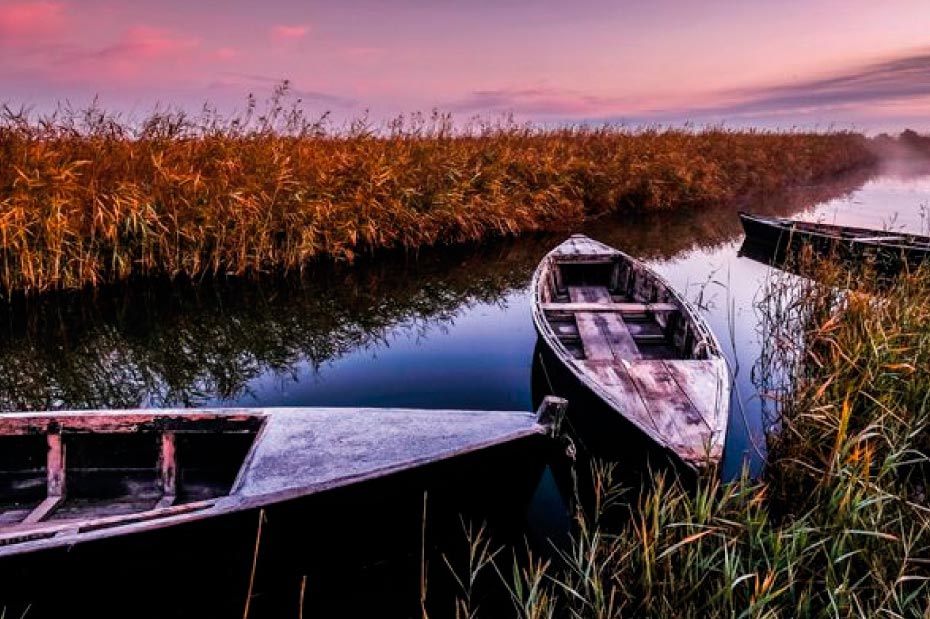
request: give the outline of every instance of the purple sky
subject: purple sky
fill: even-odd
[[[263,98],[285,77],[312,110],[332,110],[336,118],[352,117],[368,107],[374,118],[435,107],[455,113],[457,118],[513,111],[518,117],[544,121],[616,120],[631,123],[725,122],[730,125],[852,127],[870,130],[930,129],[930,0],[739,0],[579,0],[551,2],[520,0],[345,0],[330,3],[290,0],[161,0],[155,3],[108,0],[0,0],[0,102],[48,108],[65,99],[82,106],[98,94],[103,106],[142,114],[157,103],[194,107],[208,100],[225,109],[243,105],[249,91]]]

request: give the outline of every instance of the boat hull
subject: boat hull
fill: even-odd
[[[668,453],[685,468],[698,469],[717,464],[722,457],[729,410],[729,379],[718,341],[695,309],[654,271],[624,253],[577,234],[548,254],[538,266],[533,279],[534,300],[533,317],[542,350],[551,367],[561,367],[575,379],[571,394],[584,393],[590,409],[610,410],[609,418],[598,422],[580,418],[597,416],[571,403],[576,425],[591,428],[590,441],[599,456],[620,452],[628,455],[631,436],[652,443],[654,448],[647,451]],[[604,420],[614,429],[603,431]]]
[[[242,616],[255,555],[259,516],[263,517],[250,616],[297,616],[302,583],[307,587],[304,612],[308,615],[407,615],[419,611],[420,552],[424,533],[424,500],[426,509],[425,532],[432,579],[430,586],[439,600],[443,587],[451,587],[441,555],[454,556],[468,545],[461,522],[485,523],[496,541],[519,541],[526,533],[526,511],[546,464],[553,458],[553,444],[540,435],[391,475],[271,505],[151,530],[0,558],[0,607],[17,616],[28,607],[28,617],[56,617],[64,615],[125,616],[128,610],[133,616]]]
[[[579,476],[579,482],[587,482],[584,476],[588,473],[593,462],[609,462],[615,464],[615,475],[625,486],[635,489],[647,489],[655,473],[665,472],[676,476],[686,484],[697,480],[696,469],[685,463],[672,451],[659,445],[604,400],[601,395],[565,367],[559,357],[539,338],[535,349],[532,372],[532,390],[534,402],[541,402],[547,395],[556,395],[569,401],[563,426],[564,433],[572,442],[575,453],[574,470],[560,477],[563,494],[572,495],[579,490],[573,487],[572,475]]]
[[[784,264],[797,263],[804,259],[803,251],[811,251],[816,257],[828,257],[839,262],[846,267],[859,267],[868,265],[883,276],[894,276],[906,269],[916,269],[930,258],[930,238],[908,234],[901,234],[885,231],[785,220],[756,216],[746,213],[739,213],[746,236],[743,253],[755,259],[779,266]]]

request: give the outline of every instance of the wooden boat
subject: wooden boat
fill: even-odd
[[[817,253],[829,254],[848,261],[872,261],[881,272],[896,272],[906,266],[914,269],[930,257],[930,237],[905,233],[767,217],[742,212],[738,213],[748,240],[758,256],[760,248],[768,249],[772,255],[772,261],[783,261],[790,253],[808,245]]]
[[[696,310],[660,276],[630,256],[582,235],[574,235],[545,256],[533,277],[533,319],[542,342],[582,386],[641,431],[645,436],[692,468],[700,468],[721,460],[728,421],[730,385],[726,363],[716,338]]]
[[[550,397],[535,414],[515,412],[384,409],[272,409],[154,410],[0,414],[0,558],[155,530],[274,505],[469,455],[488,448],[545,441],[554,419],[565,409],[565,401]]]

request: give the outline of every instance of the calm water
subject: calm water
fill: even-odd
[[[536,335],[530,318],[528,281],[539,260],[564,234],[380,259],[376,264],[316,271],[297,282],[194,288],[154,286],[92,297],[76,296],[6,312],[0,339],[0,407],[5,410],[158,406],[271,406],[358,405],[525,410],[532,409],[531,372]],[[743,236],[734,207],[599,222],[582,231],[642,259],[701,304],[731,363],[735,382],[724,474],[732,476],[746,459],[758,470],[763,446],[763,406],[751,376],[760,352],[759,319],[754,304],[769,273],[768,267],[736,255]],[[744,205],[748,210],[814,220],[919,231],[926,228],[925,211],[930,202],[930,168],[895,164],[870,178],[859,175],[833,184],[801,189]]]
[[[493,409],[531,409],[530,374],[536,337],[530,316],[529,270],[496,298],[484,300],[465,299],[454,311],[432,322],[401,323],[388,329],[377,344],[359,347],[320,366],[301,361],[284,371],[268,371],[250,381],[234,401],[244,405],[279,405],[356,404]],[[735,208],[710,212],[599,222],[583,230],[588,234],[642,259],[700,304],[725,351],[735,378],[723,475],[736,475],[745,461],[757,472],[764,456],[764,404],[751,377],[760,353],[760,318],[755,307],[770,271],[769,267],[736,255],[743,238]],[[925,211],[930,205],[930,169],[896,164],[870,180],[851,178],[848,182],[775,197],[771,202],[745,205],[750,210],[824,222],[919,232],[926,229]],[[541,240],[521,241],[510,250],[529,257],[532,267],[559,238]],[[210,404],[224,404],[228,401],[214,398]]]
[[[540,258],[566,234],[388,257],[350,267],[317,269],[291,281],[191,286],[152,284],[93,294],[66,295],[0,311],[0,410],[25,410],[183,406],[274,406],[357,405],[530,410],[533,402],[533,360],[536,337],[531,321],[529,279]],[[766,400],[759,397],[753,371],[761,353],[760,316],[755,306],[772,270],[737,254],[743,237],[735,207],[600,221],[580,230],[644,260],[701,306],[729,358],[735,380],[723,475],[733,476],[746,461],[757,472],[763,463]],[[930,198],[930,167],[895,165],[873,176],[857,175],[832,184],[800,189],[744,205],[755,212],[841,223],[922,231]],[[384,580],[387,573],[401,582],[420,568],[409,564],[412,549],[402,549],[379,570],[342,556],[343,570],[354,570],[344,585],[352,591],[325,588],[312,594],[316,604],[342,606],[346,595],[376,591],[381,605],[407,609],[417,592]],[[536,491],[526,528],[532,539],[559,538],[570,526],[554,476],[548,471]],[[266,579],[269,607],[296,601],[296,581]],[[99,605],[99,599],[80,590],[68,603]],[[326,532],[336,540],[354,537],[355,529]],[[222,581],[220,587],[237,591],[241,583]],[[311,562],[320,560],[316,548],[306,553]],[[35,606],[30,614],[56,616]],[[164,599],[181,608],[190,601]]]

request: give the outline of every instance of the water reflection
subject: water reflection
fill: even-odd
[[[356,268],[319,269],[286,281],[189,285],[150,283],[97,294],[65,295],[1,307],[3,328],[0,332],[0,406],[4,410],[162,406],[196,406],[215,400],[234,401],[247,395],[249,382],[266,375],[285,376],[299,363],[318,369],[348,352],[382,347],[393,330],[401,329],[415,337],[425,337],[477,304],[495,303],[500,297],[524,285],[534,265],[535,255],[522,245],[500,244],[468,251],[457,250],[442,258],[437,253],[418,260],[397,258]]]
[[[774,216],[795,216],[825,202],[842,200],[874,178],[875,170],[859,169],[829,183],[790,188],[776,194],[755,196],[733,204],[723,204],[713,208],[672,212],[655,212],[623,217],[619,220],[590,222],[584,229],[587,234],[641,259],[649,261],[666,261],[697,251],[711,253],[742,238],[743,230],[736,213],[740,210],[749,210],[758,214]]]

